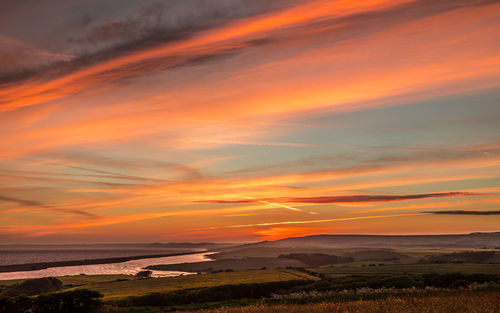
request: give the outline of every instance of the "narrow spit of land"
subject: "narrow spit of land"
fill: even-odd
[[[134,260],[165,257],[186,255],[202,253],[208,251],[190,251],[186,252],[182,252],[163,254],[155,254],[141,255],[121,257],[105,258],[95,259],[81,260],[59,261],[52,262],[30,263],[22,264],[0,265],[0,273],[12,272],[41,270],[49,268],[70,266],[89,265],[103,264],[118,263]]]

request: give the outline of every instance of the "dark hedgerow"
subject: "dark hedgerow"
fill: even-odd
[[[102,304],[100,299],[102,296],[99,292],[86,289],[78,289],[70,291],[44,294],[34,297],[29,297],[24,295],[13,297],[6,297],[0,298],[0,313],[23,313],[27,312],[38,313],[88,313],[97,312]]]
[[[456,272],[458,273],[436,274],[428,274],[422,275],[426,286],[430,286],[447,288],[460,287],[473,283],[500,282],[500,275],[492,274],[467,274]]]
[[[29,297],[25,295],[19,295],[21,296],[9,297],[0,297],[0,313],[23,313],[28,312],[34,307],[36,302],[34,297]]]
[[[223,301],[239,299],[258,299],[269,296],[274,293],[285,292],[295,287],[303,286],[312,282],[304,279],[287,281],[263,283],[215,286],[213,287],[181,290],[165,293],[154,293],[142,296],[132,296],[117,302],[118,306],[171,306],[185,304],[196,304],[210,302]]]

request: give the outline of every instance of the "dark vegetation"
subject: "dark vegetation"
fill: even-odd
[[[307,286],[312,281],[301,280],[286,281],[263,283],[231,285],[233,284],[204,288],[179,290],[165,293],[157,293],[141,296],[134,296],[115,302],[118,306],[174,306],[188,304],[199,304],[203,303],[224,301],[246,299],[259,299],[269,297],[273,293],[285,292],[292,289]]]
[[[24,313],[28,312],[35,313],[88,313],[97,312],[102,305],[100,299],[101,295],[99,292],[85,289],[77,289],[69,291],[45,294],[30,297],[30,296],[23,295],[12,297],[0,297],[0,313]]]
[[[376,250],[362,250],[346,253],[343,257],[350,257],[357,261],[373,261],[371,262],[380,261],[397,261],[404,260],[410,258],[407,255],[400,253],[387,249],[378,249]]]
[[[136,274],[136,278],[137,277],[141,279],[151,278],[152,274],[152,271],[148,270],[143,270],[145,271],[141,271]]]
[[[335,299],[303,304],[284,304],[272,304],[264,306],[260,303],[245,307],[232,307],[228,306],[221,308],[212,308],[208,310],[199,311],[199,313],[316,313],[345,313],[349,312],[376,313],[475,313],[498,313],[500,305],[500,292],[478,292],[461,290],[436,293],[429,293],[398,297],[389,297],[371,300],[355,301],[335,301]],[[151,307],[144,310],[132,309],[122,309],[118,312],[125,313],[138,313],[140,312],[157,313],[166,312],[161,308],[155,308]]]
[[[443,254],[427,256],[418,261],[421,263],[477,263],[481,264],[488,263],[500,263],[500,253],[493,251],[465,251],[463,252],[458,252],[447,254]]]
[[[345,263],[354,262],[354,258],[350,257],[342,257],[338,256],[319,253],[293,253],[291,254],[285,254],[279,255],[279,258],[295,259],[304,263],[310,266],[320,266],[330,264],[338,264]]]
[[[36,313],[43,313],[92,312],[98,309],[102,304],[99,298],[103,296],[99,292],[85,289],[78,289],[62,292],[57,292],[63,289],[63,283],[58,279],[51,276],[46,278],[28,279],[13,285],[5,287],[0,294],[0,313],[23,313],[27,312]]]
[[[482,283],[491,282],[500,283],[500,275],[490,274],[473,274],[451,273],[445,274],[433,274],[413,275],[409,274],[397,275],[351,275],[342,277],[330,278],[311,283],[303,287],[301,290],[310,291],[314,290],[319,291],[329,291],[352,290],[360,288],[372,288],[376,289],[381,288],[410,288],[414,287],[419,288],[431,287],[450,288],[456,288],[466,286],[475,283]]]

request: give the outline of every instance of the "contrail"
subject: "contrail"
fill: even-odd
[[[288,209],[293,211],[297,211],[304,212],[301,209],[285,205],[277,203],[275,203],[263,200],[258,200],[258,202],[274,206],[276,206]]]
[[[403,214],[383,215],[369,216],[355,217],[341,218],[327,219],[316,220],[296,221],[271,222],[251,224],[232,225],[228,226],[216,227],[202,228],[205,229],[230,228],[242,228],[247,227],[266,226],[281,225],[298,224],[321,223],[325,222],[346,221],[353,220],[372,219],[389,218],[394,217],[409,216],[428,215],[433,213],[427,213],[421,212],[423,213],[411,213]]]
[[[281,204],[264,200],[259,200],[255,198],[251,197],[245,197],[246,199],[253,200],[256,202],[258,202],[269,205],[274,206],[276,206],[288,209],[293,211],[304,212],[302,209],[297,208]]]

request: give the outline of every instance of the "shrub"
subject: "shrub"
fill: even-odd
[[[29,297],[25,295],[13,297],[0,297],[0,312],[11,313],[23,313],[28,311],[34,307],[35,301],[32,297]]]
[[[426,286],[443,287],[458,287],[474,283],[500,282],[500,275],[490,274],[475,274],[453,273],[448,273],[446,274],[426,274],[422,276],[424,280]]]
[[[0,312],[11,313],[23,313],[27,312],[38,313],[87,313],[96,312],[101,306],[101,302],[99,298],[102,296],[99,292],[85,289],[78,289],[70,291],[55,293],[45,294],[34,297],[29,297],[24,295],[13,297],[6,297],[0,298]]]
[[[136,274],[136,278],[137,277],[141,279],[151,278],[152,272],[151,270],[143,270],[145,271],[141,271]]]
[[[101,305],[100,297],[103,297],[99,292],[86,289],[77,289],[60,293],[54,293],[41,295],[37,297],[35,313],[65,313],[69,312],[76,313],[86,313],[95,312]]]

